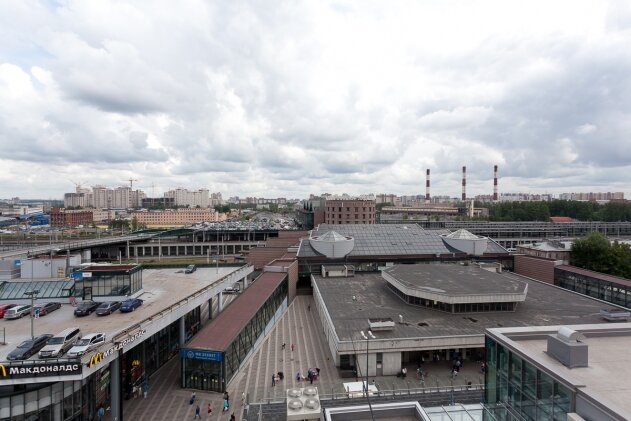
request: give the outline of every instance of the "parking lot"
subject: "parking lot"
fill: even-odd
[[[185,274],[183,269],[152,269],[143,271],[143,291],[139,298],[144,301],[141,306],[131,313],[122,313],[117,311],[107,316],[98,317],[95,313],[84,317],[77,317],[73,314],[75,307],[69,304],[63,304],[61,308],[47,315],[33,320],[34,334],[55,334],[69,327],[77,327],[81,329],[83,335],[90,333],[105,333],[107,342],[119,332],[167,308],[236,269],[237,268],[201,268],[190,274]],[[10,320],[0,319],[0,342],[5,342],[0,348],[0,361],[5,361],[8,354],[19,344],[25,340],[30,339],[31,325],[31,318],[27,316],[20,319]],[[30,300],[20,300],[21,303],[30,304]],[[38,359],[35,354],[30,360]]]

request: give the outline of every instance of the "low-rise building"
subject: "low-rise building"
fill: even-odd
[[[375,224],[376,214],[376,206],[374,197],[360,198],[362,197],[352,198],[348,198],[330,197],[326,199],[324,206],[324,222],[328,224]]]
[[[132,218],[136,218],[137,222],[148,226],[155,225],[161,226],[180,225],[184,225],[205,222],[217,222],[227,219],[226,214],[204,208],[182,208],[178,209],[161,211],[143,211],[133,212],[131,215]]]

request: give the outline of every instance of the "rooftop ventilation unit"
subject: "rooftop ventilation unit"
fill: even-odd
[[[601,309],[600,314],[606,321],[611,322],[623,322],[627,321],[631,316],[631,312],[627,310],[616,308],[610,308],[608,309]]]
[[[568,327],[561,327],[558,331],[556,335],[549,335],[547,342],[547,352],[568,368],[583,367],[588,367],[588,344],[581,342],[585,339],[584,335]]]
[[[320,420],[321,408],[317,387],[307,387],[305,388],[293,388],[287,390],[287,421],[300,420]]]
[[[390,318],[372,318],[368,319],[369,325],[370,330],[375,331],[389,331],[394,330],[395,322]]]

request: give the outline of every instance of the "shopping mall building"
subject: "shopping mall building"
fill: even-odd
[[[15,320],[0,320],[0,332],[4,332],[3,343],[0,347],[0,420],[62,420],[91,419],[100,405],[110,409],[110,418],[122,420],[124,401],[140,393],[144,384],[157,369],[178,353],[206,321],[222,311],[225,298],[221,292],[237,283],[246,288],[253,270],[251,265],[237,267],[201,268],[187,275],[183,269],[154,269],[146,270],[134,265],[95,266],[86,267],[72,274],[72,280],[0,282],[0,303],[31,304],[24,292],[38,290],[37,303],[62,302],[62,308],[38,319],[27,317]],[[105,333],[106,343],[79,358],[39,359],[37,355],[23,361],[8,361],[7,356],[17,345],[31,337],[31,321],[35,335],[48,333],[53,335],[69,327],[80,328],[82,336],[92,333]],[[92,314],[81,318],[74,316],[73,300],[79,301],[90,296],[95,302],[120,301],[130,297],[140,298],[144,303],[131,313],[116,312],[102,317]]]

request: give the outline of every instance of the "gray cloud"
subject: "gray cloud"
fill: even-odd
[[[599,2],[589,7],[569,1],[555,3],[541,17],[535,5],[494,3],[465,7],[456,15],[445,5],[359,3],[246,3],[236,2],[148,3],[138,2],[98,3],[73,1],[55,4],[30,1],[3,4],[0,16],[0,144],[3,163],[49,174],[48,179],[73,177],[68,171],[85,174],[88,183],[116,184],[131,176],[143,179],[142,185],[160,184],[158,191],[177,186],[223,188],[225,195],[305,195],[324,191],[358,193],[370,192],[423,193],[424,168],[432,168],[434,194],[459,194],[460,166],[467,165],[471,194],[488,193],[493,164],[500,164],[501,187],[530,191],[534,188],[557,191],[582,188],[619,189],[631,161],[628,136],[631,131],[631,51],[631,8],[622,2]],[[0,196],[37,196],[42,190],[3,178]],[[59,196],[73,186],[57,184],[49,189]],[[13,192],[13,184],[25,192]]]

